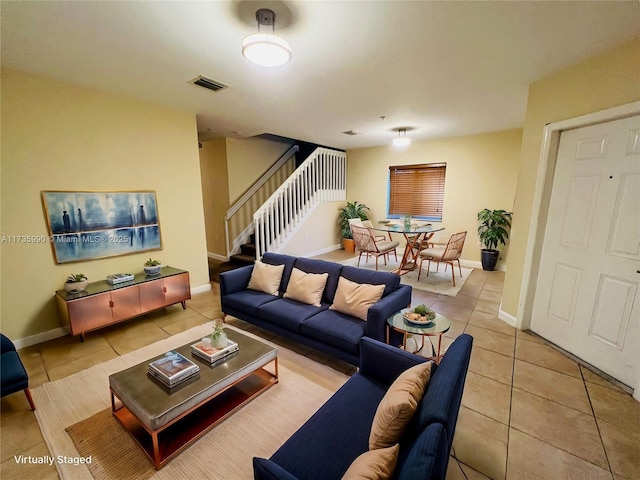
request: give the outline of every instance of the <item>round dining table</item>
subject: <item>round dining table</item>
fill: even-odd
[[[375,224],[372,228],[373,230],[382,231],[390,233],[400,233],[405,237],[406,243],[404,252],[398,268],[393,271],[401,276],[417,268],[418,262],[418,257],[421,249],[426,248],[428,242],[436,232],[443,231],[445,227],[438,227],[434,228],[431,224],[412,223],[411,225],[405,225],[404,222],[394,223],[391,222],[387,223],[381,223]]]

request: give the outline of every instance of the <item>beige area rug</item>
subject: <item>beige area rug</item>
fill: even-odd
[[[445,264],[440,265],[439,272],[435,271],[436,266],[432,263],[428,277],[426,260],[423,264],[422,274],[418,282],[418,268],[401,276],[401,283],[412,286],[413,288],[441,295],[454,296],[458,294],[471,273],[473,269],[462,267],[462,278],[456,264],[455,271],[455,288],[452,284],[452,277],[450,267],[444,272]],[[390,272],[397,269],[403,252],[398,251],[398,262],[392,255],[385,266],[382,256],[378,260],[378,270],[383,271]],[[360,262],[360,268],[371,270],[375,270],[375,258],[370,257],[367,263],[364,254]],[[358,257],[341,262],[343,265],[357,266],[358,261]]]
[[[241,479],[253,479],[252,456],[268,457],[320,407],[348,378],[335,370],[277,345],[280,382],[246,405],[166,464],[161,470],[155,471],[151,462],[137,444],[111,415],[108,381],[109,375],[201,337],[211,332],[213,322],[209,322],[136,351],[95,366],[63,379],[44,384],[31,391],[38,408],[35,413],[43,435],[52,456],[57,459],[59,455],[72,458],[92,455],[91,466],[55,462],[59,474],[62,479],[118,479],[145,478],[173,480],[177,478]],[[83,438],[90,429],[95,430]],[[76,446],[67,429],[74,437]]]

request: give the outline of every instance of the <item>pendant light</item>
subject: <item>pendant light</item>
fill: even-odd
[[[290,61],[292,56],[291,47],[287,41],[275,35],[275,23],[276,15],[271,9],[260,9],[256,11],[256,18],[258,25],[258,32],[245,37],[242,43],[242,53],[245,58],[256,65],[268,67],[282,66]],[[261,26],[271,26],[271,33],[263,33],[259,31]]]
[[[392,140],[392,144],[395,146],[399,147],[403,147],[407,146],[411,144],[411,140],[410,138],[406,136],[406,128],[401,128],[399,129],[398,130],[398,137],[397,137]]]

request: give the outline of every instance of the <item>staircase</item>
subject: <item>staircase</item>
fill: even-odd
[[[275,173],[281,164],[298,151],[300,147],[294,146],[289,150],[230,208],[225,217],[225,233],[230,262],[238,266],[251,264],[266,251],[280,252],[295,234],[302,224],[321,202],[342,201],[346,199],[346,152],[319,147],[296,168],[293,172],[253,214],[253,222],[244,222],[233,231],[241,233],[230,235],[229,225],[243,208],[251,206],[257,192]]]
[[[229,261],[235,265],[239,267],[253,264],[256,258],[256,254],[255,235],[251,233],[249,242],[244,244],[240,245],[240,253],[235,254],[230,256]]]

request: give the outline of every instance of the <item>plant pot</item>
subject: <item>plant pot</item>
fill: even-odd
[[[214,348],[220,349],[224,348],[228,346],[227,337],[226,333],[224,331],[221,333],[216,337],[211,339],[211,343]]]
[[[160,273],[160,269],[163,267],[161,265],[157,265],[155,266],[144,266],[144,270],[147,275],[156,275]]]
[[[73,282],[65,283],[64,286],[65,291],[69,293],[78,293],[82,291],[86,288],[88,284],[88,280],[82,280],[84,281],[77,282]]]
[[[351,239],[343,238],[343,247],[346,252],[349,252],[354,253],[355,251],[355,243],[353,239]]]
[[[499,251],[497,250],[481,249],[481,259],[483,270],[488,271],[492,271],[495,269],[497,262],[499,258]]]

